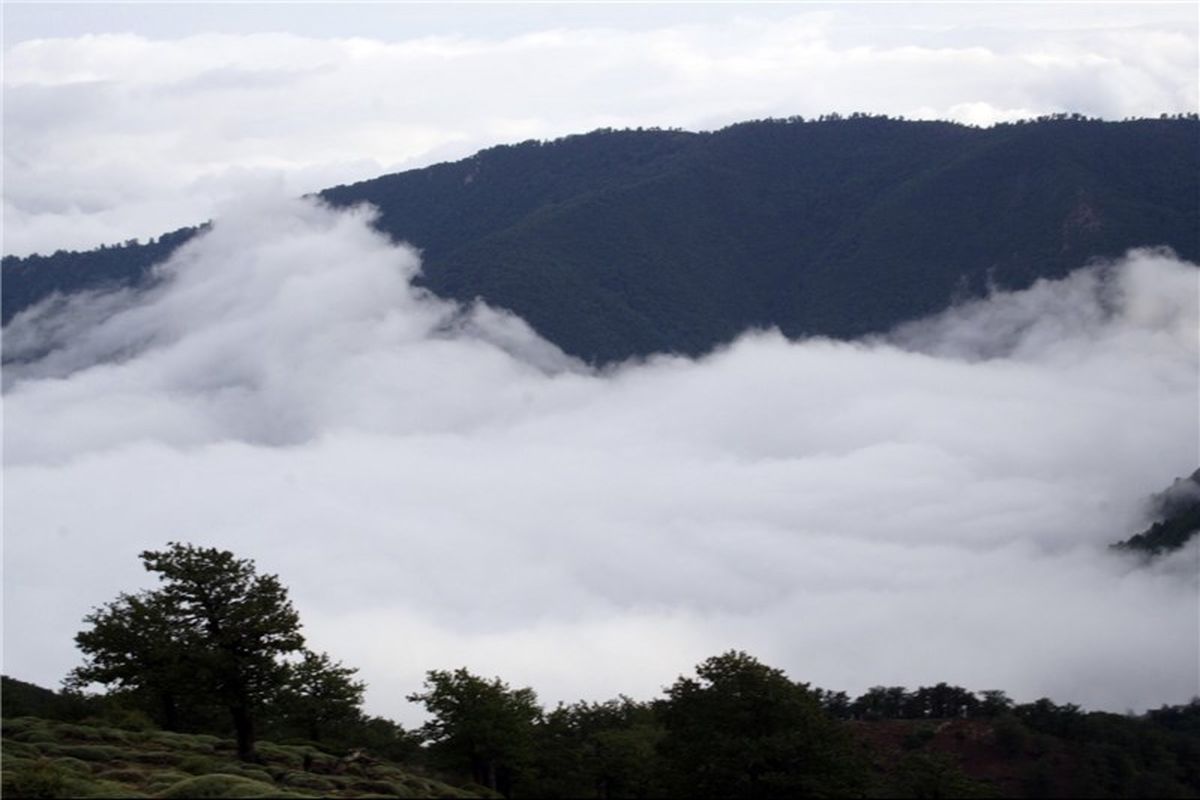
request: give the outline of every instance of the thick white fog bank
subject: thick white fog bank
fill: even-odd
[[[344,213],[294,201],[238,209],[176,254],[149,295],[92,295],[49,304],[19,317],[5,331],[7,349],[28,359],[5,373],[5,673],[51,685],[78,661],[71,640],[88,608],[148,583],[135,554],[172,540],[227,547],[278,574],[291,589],[313,646],[362,669],[370,711],[412,721],[418,711],[403,700],[428,669],[462,666],[540,690],[544,700],[651,695],[702,658],[736,646],[815,684],[857,692],[875,684],[953,683],[1118,710],[1184,701],[1200,691],[1197,546],[1147,568],[1109,554],[1105,546],[1140,529],[1143,500],[1198,465],[1198,269],[1155,250],[959,308],[869,342],[787,341],[774,332],[751,334],[704,359],[660,358],[597,372],[567,357],[515,318],[480,305],[467,310],[410,288],[419,258],[371,231],[368,211]]]

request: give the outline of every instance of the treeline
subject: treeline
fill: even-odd
[[[1097,258],[1117,258],[1133,247],[1167,246],[1189,261],[1200,258],[1197,121],[1195,114],[1107,123],[1067,113],[980,129],[949,122],[910,121],[858,112],[739,123],[709,134],[656,129],[598,131],[554,140],[489,148],[465,159],[323,190],[318,197],[338,208],[370,203],[379,209],[376,230],[422,250],[420,285],[440,296],[472,303],[477,298],[514,312],[568,353],[597,364],[663,352],[699,355],[751,328],[777,327],[787,336],[861,337],[944,309],[950,302],[1063,276]],[[0,318],[6,325],[18,313],[56,294],[109,286],[147,286],[156,277],[151,267],[198,231],[186,228],[154,241],[80,253],[4,259]]]
[[[234,736],[241,759],[255,763],[258,737],[282,743],[316,743],[326,750],[388,760],[511,797],[739,797],[1150,796],[1200,796],[1200,699],[1138,716],[1091,712],[1045,699],[1017,705],[1000,690],[976,692],[943,683],[915,689],[875,686],[857,697],[804,684],[740,651],[710,657],[648,702],[628,697],[543,707],[534,690],[461,670],[430,670],[421,689],[407,697],[427,712],[427,723],[413,730],[362,711],[364,685],[354,669],[307,649],[297,615],[276,575],[259,575],[253,564],[226,551],[172,543],[166,550],[142,553],[143,564],[162,579],[162,588],[119,597],[89,614],[76,640],[85,658],[58,693],[5,677],[2,696],[4,717],[31,716],[120,727]],[[108,686],[107,694],[85,694],[93,683]]]
[[[1183,548],[1200,530],[1200,470],[1196,470],[1193,474],[1185,478],[1178,478],[1168,489],[1151,497],[1148,505],[1152,524],[1144,531],[1112,546],[1114,550],[1137,554],[1147,559],[1167,554]]]

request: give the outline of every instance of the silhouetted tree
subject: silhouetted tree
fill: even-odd
[[[284,684],[275,703],[276,708],[290,725],[300,730],[312,741],[321,741],[323,732],[331,724],[354,722],[359,719],[365,684],[352,678],[357,669],[342,666],[340,662],[335,662],[325,653],[318,654],[305,650],[300,661],[288,665]]]
[[[656,708],[666,732],[660,749],[666,761],[672,790],[684,796],[727,797],[807,796],[852,793],[861,771],[856,768],[851,747],[836,723],[824,715],[815,697],[802,685],[790,681],[782,671],[766,666],[744,652],[733,651],[709,659],[697,667],[697,678],[680,677]]]
[[[488,681],[461,668],[454,671],[428,671],[424,691],[407,696],[410,701],[423,703],[433,718],[420,729],[423,736],[447,762],[469,768],[473,781],[509,796],[516,773],[529,762],[535,722],[543,715],[535,694],[531,688],[512,689],[498,678]]]
[[[159,575],[163,588],[134,595],[123,595],[84,618],[93,627],[76,635],[77,644],[89,660],[72,673],[71,681],[151,688],[167,697],[186,677],[195,690],[206,692],[230,712],[241,760],[254,760],[255,717],[263,703],[283,686],[289,670],[279,657],[300,650],[304,643],[297,615],[276,575],[257,575],[252,561],[236,558],[231,552],[170,542],[165,551],[145,551],[140,556],[146,569]]]

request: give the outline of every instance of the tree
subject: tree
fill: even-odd
[[[561,704],[545,714],[537,726],[531,779],[522,778],[517,787],[523,795],[543,797],[599,797],[604,799],[663,796],[657,781],[662,772],[656,749],[663,733],[651,706],[622,695],[617,699],[599,703],[578,702],[570,705]]]
[[[257,575],[252,561],[236,558],[231,552],[171,542],[164,551],[145,551],[139,555],[147,571],[158,573],[162,588],[133,595],[125,594],[84,618],[93,628],[78,633],[75,641],[88,659],[68,680],[78,684],[93,682],[153,690],[165,697],[185,684],[208,695],[227,709],[236,735],[239,758],[254,761],[255,718],[262,705],[285,684],[289,669],[280,657],[300,650],[305,642],[299,630],[299,618],[276,575]]]
[[[512,689],[498,678],[488,681],[461,668],[452,672],[434,670],[427,673],[424,692],[408,696],[409,701],[422,703],[434,717],[420,729],[426,740],[432,743],[434,749],[451,763],[467,766],[475,782],[508,796],[516,773],[530,760],[535,723],[543,716],[534,691],[530,688]]]
[[[67,689],[79,689],[91,683],[107,684],[151,698],[165,729],[175,731],[180,729],[180,709],[185,697],[195,692],[201,682],[196,680],[195,667],[188,664],[188,647],[183,629],[175,625],[167,603],[160,593],[145,592],[138,595],[120,594],[117,599],[91,612],[84,620],[92,628],[76,634],[75,640],[80,649],[91,658],[84,665],[72,671],[65,682]]]
[[[804,685],[791,682],[782,671],[766,666],[745,653],[732,651],[705,661],[696,668],[697,679],[682,677],[666,690],[667,697],[656,708],[666,730],[661,748],[675,793],[698,797],[818,796],[853,793],[859,771],[850,744],[836,724],[824,715],[817,700]]]
[[[365,684],[351,679],[358,669],[343,667],[340,662],[335,662],[325,653],[316,654],[305,649],[301,660],[288,665],[285,682],[275,704],[288,724],[300,730],[312,741],[320,741],[322,734],[329,725],[341,722],[353,722],[359,719]]]

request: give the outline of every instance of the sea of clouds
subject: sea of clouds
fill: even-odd
[[[21,315],[4,332],[4,670],[9,675],[51,686],[80,660],[71,641],[89,608],[151,583],[136,555],[174,540],[232,549],[288,584],[312,646],[361,669],[370,711],[413,722],[420,714],[403,696],[419,688],[425,669],[463,667],[537,689],[545,701],[652,695],[699,660],[730,648],[745,649],[800,680],[857,693],[874,684],[950,683],[1121,711],[1184,701],[1200,691],[1197,544],[1147,567],[1106,548],[1145,526],[1145,499],[1200,464],[1198,270],[1167,252],[1144,250],[1017,293],[999,293],[868,341],[789,341],[774,331],[751,332],[702,359],[662,356],[597,370],[568,357],[515,317],[482,304],[464,308],[412,287],[419,254],[374,232],[369,208],[340,213],[308,201],[254,201],[232,210],[163,265],[155,289],[59,297]]]

